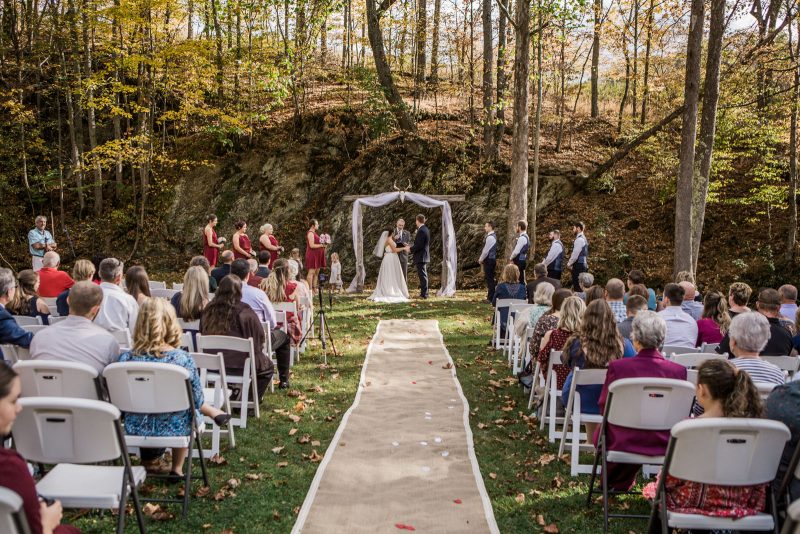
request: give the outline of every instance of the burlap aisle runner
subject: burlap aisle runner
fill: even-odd
[[[436,321],[393,320],[380,322],[368,349],[359,387],[354,403],[345,415],[317,473],[294,526],[293,533],[318,533],[399,532],[406,530],[435,533],[499,532],[477,463],[468,422],[468,405],[452,368],[446,368],[451,362]]]

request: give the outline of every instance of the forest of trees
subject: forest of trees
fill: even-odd
[[[556,153],[570,144],[570,125],[578,115],[612,123],[618,139],[595,163],[592,179],[613,178],[613,168],[635,150],[643,150],[670,181],[675,203],[675,270],[696,270],[707,201],[757,204],[767,218],[773,209],[788,210],[790,223],[779,251],[790,261],[796,249],[797,130],[800,89],[800,19],[796,0],[379,0],[268,0],[4,0],[0,20],[0,137],[0,193],[18,201],[5,206],[0,231],[7,232],[16,219],[37,211],[54,212],[58,220],[88,220],[141,227],[148,214],[151,191],[164,188],[165,170],[201,164],[208,156],[179,154],[175,147],[181,139],[201,138],[224,150],[246,145],[266,127],[283,120],[301,126],[304,114],[331,94],[376,94],[389,129],[414,133],[425,114],[460,113],[473,127],[487,166],[503,161],[510,169],[508,234],[517,220],[528,220],[535,234],[543,121],[554,126]],[[755,185],[744,194],[725,195],[736,184],[736,163],[746,159]],[[511,146],[510,157],[499,149],[504,141]]]

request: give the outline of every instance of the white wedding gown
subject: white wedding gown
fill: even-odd
[[[409,295],[407,285],[401,265],[397,253],[391,251],[390,247],[386,246],[377,281],[376,288],[368,300],[384,303],[397,303],[409,301]]]

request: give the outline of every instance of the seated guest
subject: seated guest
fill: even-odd
[[[259,403],[272,380],[274,371],[272,360],[262,352],[265,341],[265,333],[260,320],[251,307],[242,301],[242,289],[246,286],[237,275],[223,277],[215,296],[203,311],[200,321],[200,330],[203,335],[219,335],[236,337],[245,339],[252,338],[255,353],[258,397]],[[241,375],[244,370],[245,359],[249,357],[247,354],[235,351],[221,351],[224,357],[226,370],[229,374]]]
[[[189,267],[199,266],[203,268],[208,275],[209,283],[209,292],[214,293],[217,288],[217,280],[211,276],[211,268],[207,258],[201,255],[197,256],[194,256],[189,263]]]
[[[666,323],[666,332],[663,345],[694,348],[698,335],[698,328],[696,320],[682,310],[682,305],[685,293],[685,289],[681,285],[673,283],[668,283],[664,289],[664,302],[665,308],[659,314]]]
[[[793,342],[792,335],[787,327],[782,324],[779,317],[780,301],[778,293],[775,289],[767,288],[759,291],[756,307],[757,312],[765,317],[769,324],[769,337],[767,342],[760,352],[761,356],[779,356],[791,354],[793,347]],[[732,354],[730,343],[730,337],[729,333],[725,335],[716,351],[721,354],[724,353]]]
[[[210,276],[216,280],[218,286],[222,279],[230,273],[231,264],[235,258],[232,250],[225,250],[220,255],[221,264],[215,268],[210,272]]]
[[[731,320],[728,311],[726,302],[722,294],[715,292],[708,292],[704,299],[702,317],[697,321],[698,331],[696,346],[700,347],[705,343],[711,344],[720,343],[724,336],[723,332],[727,331],[729,325]]]
[[[209,301],[209,277],[203,266],[191,266],[184,275],[183,289],[174,295],[170,301],[176,311],[177,316],[186,322],[190,322],[199,320],[203,310]]]
[[[513,299],[526,300],[527,295],[525,286],[519,282],[519,268],[511,262],[504,267],[500,278],[500,282],[496,287],[494,299],[492,303],[495,307],[498,299]],[[505,337],[505,332],[509,311],[509,307],[500,308],[500,333],[501,337]]]
[[[102,282],[99,276],[99,267],[101,262],[109,256],[102,253],[97,253],[92,256],[91,261],[95,269],[95,274],[93,279],[93,283],[100,285]]]
[[[626,303],[628,297],[633,295],[632,291],[634,286],[641,285],[647,293],[645,297],[647,301],[648,309],[651,311],[656,311],[657,307],[656,293],[653,288],[648,288],[645,284],[645,277],[643,271],[637,269],[633,269],[628,273],[627,280],[627,285],[629,292],[626,296]]]
[[[293,248],[290,253],[290,259],[297,261],[300,267],[301,272],[303,269],[303,264],[299,248]],[[274,266],[274,261],[273,263],[273,268]]]
[[[30,346],[30,356],[32,360],[47,360],[77,362],[91,366],[101,373],[106,366],[118,360],[120,352],[120,345],[112,334],[92,322],[99,310],[103,299],[103,289],[89,281],[83,281],[75,284],[70,290],[69,297],[70,315],[64,320],[39,332],[33,339]]]
[[[645,297],[638,295],[631,295],[628,299],[626,305],[626,319],[616,325],[622,339],[630,340],[632,329],[632,324],[635,317],[640,311],[648,310],[648,303]]]
[[[125,277],[125,282],[126,290],[136,301],[138,305],[151,296],[149,285],[149,278],[143,266],[132,266],[127,271]]]
[[[745,313],[751,311],[748,305],[753,290],[746,284],[741,282],[737,282],[730,285],[728,297],[729,313],[731,319],[741,313]]]
[[[578,280],[579,280],[580,291],[573,294],[584,300],[585,300],[587,290],[594,285],[594,277],[591,273],[585,272],[579,274]]]
[[[665,482],[667,511],[678,513],[698,514],[715,517],[723,517],[736,519],[761,513],[766,507],[766,484],[747,486],[717,486],[679,479],[669,475]],[[696,392],[697,403],[705,410],[701,418],[762,418],[762,403],[757,389],[750,377],[723,360],[708,360],[699,365]]]
[[[291,260],[280,258],[273,264],[273,268],[269,277],[262,282],[260,288],[266,295],[269,301],[278,303],[285,302],[297,302],[297,290],[299,283],[289,280],[289,263]],[[292,312],[287,312],[286,315],[288,335],[292,343],[296,346],[301,340],[303,335],[301,322],[299,316]]]
[[[596,300],[589,304],[583,314],[579,331],[572,334],[563,346],[562,363],[572,371],[577,367],[581,369],[602,369],[607,367],[609,362],[624,357],[633,357],[635,353],[631,341],[620,336],[617,327],[617,322],[610,307],[601,300]],[[578,386],[576,392],[580,394],[581,412],[587,414],[599,414],[598,401],[602,385],[592,385]],[[572,372],[570,372],[563,385],[562,400],[566,407],[572,380]],[[588,436],[593,436],[599,425],[592,423],[585,423]]]
[[[551,351],[562,351],[567,340],[576,333],[580,331],[581,322],[586,306],[580,298],[573,296],[564,300],[561,309],[561,315],[556,329],[547,332],[542,339],[537,357],[543,377],[545,380]],[[570,371],[569,367],[562,364],[556,364],[553,368],[557,378],[557,388],[562,389]]]
[[[762,359],[759,355],[766,345],[770,337],[770,323],[761,313],[738,314],[731,322],[728,332],[730,348],[735,358],[729,361],[740,369],[746,371],[754,382],[760,383],[785,384],[785,377],[783,371],[775,365]]]
[[[791,438],[785,445],[776,477],[773,486],[776,491],[779,489],[789,467],[791,460],[800,440],[800,380],[794,380],[782,385],[776,386],[770,394],[765,403],[764,417],[783,422],[789,429],[791,433]],[[800,480],[791,473],[788,488],[791,503],[800,497]]]
[[[552,299],[556,289],[550,284],[546,282],[537,285],[533,296],[533,302],[534,306],[530,311],[527,317],[520,316],[515,319],[515,334],[517,338],[523,338],[525,331],[528,327],[535,326],[540,318],[552,308]]]
[[[649,298],[649,294],[646,287],[642,284],[636,284],[630,288],[628,293],[626,293],[625,298],[625,303],[629,297],[636,295],[643,297],[647,302]],[[654,309],[650,311],[655,311]]]
[[[299,308],[302,310],[313,308],[313,300],[310,289],[306,280],[300,277],[300,269],[299,264],[296,260],[289,259],[286,263],[289,283],[296,283],[295,295],[295,299],[298,303]]]
[[[564,301],[573,294],[571,290],[562,288],[558,290],[553,294],[551,307],[538,319],[533,328],[534,329],[529,342],[528,358],[525,363],[525,373],[533,373],[532,362],[536,362],[540,348],[542,339],[547,332],[557,328],[561,315],[561,309]]]
[[[257,259],[251,258],[247,260],[250,271],[250,276],[247,283],[253,287],[258,288],[263,278],[257,275],[258,265]]]
[[[60,501],[55,501],[48,505],[38,495],[35,481],[25,460],[15,450],[0,447],[0,486],[5,487],[19,495],[22,500],[24,513],[30,532],[45,534],[80,534],[80,530],[71,526],[61,524],[62,508]],[[0,364],[0,436],[4,437],[11,434],[14,422],[21,408],[17,402],[21,393],[21,382],[17,374],[10,366]]]
[[[271,253],[267,250],[260,250],[258,254],[258,268],[256,272],[256,275],[261,278],[265,278],[270,275],[271,270],[269,266],[271,258]]]
[[[69,274],[63,271],[58,270],[60,263],[60,257],[58,253],[54,251],[48,251],[43,258],[43,267],[38,271],[40,279],[39,295],[42,297],[51,298],[56,297],[61,293],[71,287],[75,282]]]
[[[702,297],[699,292],[696,291],[696,282],[695,277],[693,273],[689,271],[681,271],[676,274],[675,283],[680,284],[687,282],[691,284],[695,289],[695,298],[698,302],[702,302]],[[684,288],[688,291],[685,285]]]
[[[778,290],[781,302],[780,313],[781,316],[793,322],[798,312],[797,299],[797,288],[792,285],[786,284],[781,286]]]
[[[72,277],[76,283],[82,281],[89,281],[93,283],[95,272],[95,267],[91,261],[84,259],[80,259],[75,262],[72,271]],[[67,289],[59,294],[56,300],[57,311],[60,316],[68,316],[69,312],[68,297],[70,290]]]
[[[0,344],[9,344],[19,346],[23,348],[29,348],[33,334],[22,329],[16,322],[6,307],[10,301],[14,300],[15,294],[17,290],[17,284],[12,271],[8,269],[0,267]]]
[[[667,378],[681,380],[686,380],[687,372],[685,367],[665,359],[658,350],[665,343],[668,327],[661,313],[652,312],[648,310],[639,312],[634,319],[631,337],[637,354],[633,357],[616,360],[609,363],[606,381],[602,389],[598,403],[600,413],[604,413],[609,386],[617,380],[625,378]],[[608,424],[605,429],[607,449],[651,456],[664,455],[669,439],[670,431],[660,432],[635,430]],[[609,488],[618,491],[628,491],[633,486],[640,465],[608,463],[608,478]],[[679,309],[682,298],[676,300],[677,304],[670,307]],[[595,437],[595,444],[599,437],[599,432]],[[676,284],[667,284],[670,286],[681,287]]]
[[[27,269],[19,272],[17,277],[18,287],[13,299],[6,306],[7,310],[13,315],[33,317],[40,317],[44,325],[48,325],[49,309],[45,302],[39,298],[38,292],[39,286],[39,274],[31,269]]]
[[[624,302],[624,284],[619,278],[611,278],[607,283],[605,289],[605,299],[613,313],[616,322],[619,323],[625,320],[627,314]]]
[[[605,290],[602,286],[598,285],[593,285],[586,290],[584,299],[586,304],[590,304],[594,300],[605,300]]]
[[[681,305],[681,309],[697,321],[702,317],[704,306],[701,302],[697,302],[695,297],[697,293],[694,284],[685,280],[679,284],[684,290],[684,297]]]
[[[260,322],[275,322],[275,310],[267,296],[263,290],[254,287],[247,283],[251,275],[251,272],[247,260],[241,258],[234,260],[231,265],[231,274],[236,275],[243,282],[242,293],[242,302],[250,306],[258,318]]]
[[[103,298],[101,306],[94,322],[99,326],[109,331],[120,331],[127,328],[133,333],[139,311],[139,306],[135,298],[124,291],[121,286],[124,264],[115,258],[106,258],[100,262],[99,271],[101,282],[100,287],[103,291]]]
[[[202,421],[201,414],[212,418],[219,427],[227,424],[231,416],[204,402],[204,394],[198,371],[192,357],[180,347],[183,332],[178,323],[174,310],[170,304],[161,298],[147,298],[142,302],[137,320],[132,350],[124,352],[119,358],[119,362],[138,362],[170,364],[180,366],[189,372],[195,409],[200,413],[196,414],[198,422]],[[178,436],[189,435],[191,428],[191,412],[187,411],[161,414],[127,413],[123,416],[126,433],[138,436]],[[188,454],[188,448],[172,448],[171,480],[183,479],[183,466]],[[143,463],[152,463],[164,452],[157,449],[141,449],[141,456]]]
[[[538,264],[534,265],[534,273],[535,279],[526,285],[526,291],[528,303],[535,304],[534,297],[538,285],[544,283],[550,283],[556,291],[562,287],[560,280],[555,279],[547,276],[547,267],[543,262]]]

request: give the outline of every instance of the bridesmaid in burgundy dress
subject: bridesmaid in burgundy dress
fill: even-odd
[[[256,255],[252,248],[249,237],[246,233],[247,227],[247,223],[242,220],[238,220],[235,225],[236,231],[233,236],[232,240],[233,246],[233,250],[235,259],[246,259],[255,258]]]
[[[326,267],[326,246],[320,242],[320,238],[316,230],[319,228],[319,223],[316,219],[312,219],[306,237],[305,265],[308,272],[307,281],[312,291],[316,291],[318,284],[318,274],[320,269]]]
[[[215,229],[218,221],[216,215],[212,214],[207,217],[208,224],[204,227],[203,255],[208,261],[212,268],[216,266],[220,250],[224,248],[224,245],[219,242]]]
[[[270,259],[267,267],[272,270],[275,262],[278,258],[283,249],[273,232],[274,232],[273,225],[268,222],[260,227],[261,233],[259,240],[259,250],[267,250],[270,254]]]

